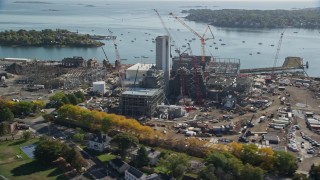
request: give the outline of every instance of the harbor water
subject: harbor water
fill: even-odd
[[[55,29],[59,28],[81,33],[101,35],[109,35],[109,28],[117,38],[118,49],[123,63],[134,63],[138,62],[155,63],[155,44],[153,40],[158,36],[166,33],[158,17],[152,9],[158,9],[175,42],[176,46],[187,52],[187,43],[191,44],[192,54],[201,55],[201,48],[199,39],[185,27],[168,14],[172,12],[182,17],[187,14],[181,14],[181,10],[196,9],[236,9],[294,9],[316,7],[320,6],[316,1],[294,2],[249,2],[195,1],[116,1],[94,0],[89,1],[81,0],[58,0],[54,1],[48,0],[31,1],[21,0],[0,0],[0,31],[25,29],[30,30]],[[241,68],[272,67],[274,60],[280,35],[283,29],[245,29],[212,27],[215,40],[206,41],[206,55],[224,58],[239,58],[241,62]],[[298,56],[309,62],[310,67],[306,72],[311,76],[320,76],[318,69],[320,65],[320,29],[313,30],[305,29],[289,29],[285,31],[277,65],[282,65],[286,56]],[[105,57],[101,48],[70,48],[28,47],[9,47],[1,46],[0,51],[0,58],[9,57],[48,60],[60,60],[66,57],[81,56],[86,59],[95,58],[102,61]],[[104,48],[110,61],[114,63],[115,53],[113,42],[105,40]],[[201,35],[206,28],[206,24],[185,21],[189,26]],[[205,36],[210,38],[210,32]],[[176,55],[173,50],[172,55]]]

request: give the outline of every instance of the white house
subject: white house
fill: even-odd
[[[145,174],[139,170],[131,166],[125,171],[125,180],[156,180],[160,179],[158,175],[159,174],[155,174],[147,175]]]
[[[159,151],[157,151],[148,147],[146,147],[147,155],[148,153],[149,164],[151,165],[155,165],[159,159],[161,152]],[[136,160],[138,153],[139,148],[138,150],[138,148],[136,149],[130,153],[131,157],[131,158],[133,161]]]
[[[88,144],[88,148],[91,149],[98,151],[103,152],[106,147],[110,142],[111,141],[111,137],[107,136],[109,135],[104,134],[100,134],[98,135],[94,135],[92,139],[90,139]]]

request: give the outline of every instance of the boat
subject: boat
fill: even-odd
[[[180,31],[180,29],[177,29],[177,31]]]
[[[245,43],[245,41],[242,41],[242,43]]]
[[[141,58],[138,56],[134,56],[134,58]]]
[[[171,46],[174,46],[172,43]]]
[[[150,52],[153,52],[153,50],[150,50]]]
[[[273,47],[274,45],[273,44],[269,45]]]
[[[262,54],[259,52],[257,52],[257,54]]]
[[[152,42],[153,43],[155,43],[154,39]]]
[[[192,38],[192,40],[196,40],[196,38]]]
[[[192,40],[189,40],[189,42],[192,42]]]
[[[212,44],[216,44],[216,42],[215,42]]]
[[[134,40],[131,40],[131,42],[134,42]]]
[[[142,58],[150,58],[147,56],[142,56]]]
[[[299,32],[295,32],[293,33],[297,33]]]
[[[218,49],[218,47],[215,47],[215,49]]]
[[[221,45],[227,45],[223,43],[222,43]]]
[[[209,45],[209,47],[212,47],[212,45]]]
[[[186,45],[182,45],[182,47],[186,47]]]
[[[252,53],[249,53],[249,55],[252,55]]]
[[[264,44],[260,42],[258,44],[260,45]]]
[[[219,39],[219,41],[222,41],[222,39]]]
[[[148,41],[150,40],[145,40]]]

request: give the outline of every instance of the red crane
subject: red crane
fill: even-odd
[[[209,25],[206,27],[205,31],[202,36],[194,30],[189,26],[181,19],[173,13],[170,13],[168,14],[172,16],[177,20],[184,26],[189,30],[196,36],[200,39],[201,43],[202,55],[201,60],[204,64],[205,60],[205,43],[207,40],[214,39],[214,36],[211,29]],[[209,30],[212,36],[213,37],[207,38],[205,38],[205,36],[208,30]]]
[[[272,69],[271,78],[272,79],[274,79],[274,73],[277,62],[279,55],[279,54],[281,47],[283,37],[285,30],[281,33],[280,37],[277,47],[277,49],[273,65]]]

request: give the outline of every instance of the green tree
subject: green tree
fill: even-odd
[[[320,164],[317,165],[313,164],[310,169],[309,174],[310,179],[313,180],[320,180]]]
[[[217,178],[215,173],[215,169],[214,165],[210,164],[207,166],[199,172],[198,177],[198,179],[203,180],[218,180],[218,178]]]
[[[57,159],[61,154],[62,145],[58,141],[54,141],[46,140],[45,141],[41,141],[36,147],[34,151],[34,155],[36,160],[42,163],[47,165],[51,164],[51,162]]]
[[[249,180],[247,179],[254,180],[263,180],[264,172],[261,168],[257,167],[253,167],[252,165],[248,164],[246,164],[242,170],[241,173],[240,179],[245,180]]]
[[[85,101],[85,97],[83,93],[80,91],[75,92],[74,94],[78,100],[78,102],[84,102]]]
[[[1,124],[0,122],[0,136],[4,136],[4,135],[8,134],[8,130],[7,126],[8,126],[6,122],[2,122]]]
[[[209,163],[214,165],[215,167],[219,167],[223,169],[223,171],[226,167],[228,163],[228,160],[224,154],[220,152],[213,152],[215,153],[211,153],[207,158],[206,161]]]
[[[181,174],[183,175],[189,165],[189,158],[187,155],[183,154],[179,154],[173,153],[175,154],[169,154],[159,160],[159,165],[167,169],[169,173],[175,177],[175,178],[179,178]]]
[[[139,141],[138,140],[135,136],[130,135],[126,133],[119,133],[121,134],[117,134],[111,141],[117,144],[120,151],[121,157],[124,158],[125,158],[127,152],[126,151],[131,147],[134,145],[138,144]]]
[[[137,167],[140,167],[147,166],[149,162],[148,154],[146,148],[143,146],[141,146],[138,151],[137,154],[137,156],[135,162]]]
[[[22,135],[25,141],[27,141],[31,138],[32,134],[30,131],[24,131]]]
[[[296,158],[292,155],[286,152],[282,151],[275,151],[274,155],[275,159],[274,166],[274,172],[279,175],[284,176],[292,177],[297,169],[298,167],[296,160]]]
[[[77,133],[73,135],[73,139],[77,142],[83,142],[84,138],[84,134],[80,133]]]
[[[0,108],[0,122],[7,121],[12,121],[14,119],[14,115],[10,109],[6,107],[2,106]]]
[[[74,94],[68,94],[66,95],[69,100],[70,103],[74,105],[77,105],[79,103],[78,100]]]
[[[293,180],[308,180],[307,175],[305,174],[299,173],[295,173],[292,179]]]
[[[16,103],[15,102],[13,109],[13,113],[15,114],[24,115],[28,115],[33,112],[32,109],[33,111],[33,106],[34,106],[32,102],[29,102],[24,101]]]

